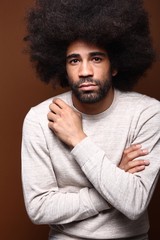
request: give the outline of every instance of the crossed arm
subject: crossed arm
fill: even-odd
[[[53,166],[50,160],[50,155],[46,140],[39,121],[37,118],[37,110],[32,109],[26,117],[23,128],[22,155],[22,178],[25,202],[27,211],[29,216],[34,223],[41,224],[62,224],[72,222],[89,218],[96,215],[102,211],[110,209],[110,204],[114,207],[123,212],[128,217],[132,216],[136,206],[136,203],[133,210],[131,206],[131,202],[124,202],[118,206],[114,206],[114,202],[120,203],[124,197],[123,190],[121,195],[118,194],[119,200],[117,197],[118,187],[115,191],[111,185],[116,178],[122,175],[123,184],[120,183],[121,188],[132,189],[130,194],[134,196],[136,191],[141,191],[141,184],[136,176],[128,173],[136,173],[140,171],[145,172],[149,169],[142,171],[149,163],[147,160],[135,160],[140,156],[145,157],[147,155],[147,151],[142,149],[140,145],[132,145],[124,151],[121,161],[118,166],[114,166],[111,162],[107,160],[103,162],[103,157],[106,157],[103,151],[94,146],[89,141],[89,150],[87,146],[87,152],[78,158],[78,155],[74,156],[77,146],[85,146],[83,149],[85,152],[87,137],[83,131],[81,114],[75,111],[61,100],[57,98],[50,106],[50,112],[48,115],[50,129],[55,133],[59,139],[67,144],[71,149],[71,153],[77,162],[81,159],[89,158],[88,167],[93,166],[95,170],[94,171],[83,169],[82,170],[93,186],[81,188],[76,191],[72,189],[68,192],[61,188],[59,188],[56,177],[52,171]],[[108,189],[105,193],[100,189],[101,187],[97,181],[99,178],[95,174],[99,174],[98,169],[102,165],[103,165],[101,170],[103,175],[102,183],[107,185]],[[110,188],[113,192],[113,199],[110,199],[112,194],[106,197],[106,193],[109,194]],[[144,179],[143,183],[148,185],[148,179]],[[101,152],[97,159],[97,150]],[[92,176],[88,176],[88,172],[92,172]],[[119,175],[114,176],[115,170]],[[139,214],[139,205],[136,210]],[[137,201],[142,202],[138,197]],[[81,150],[79,149],[79,154],[81,154]],[[104,166],[102,163],[108,164]],[[142,192],[139,196],[143,196]]]
[[[78,112],[74,110],[63,101],[60,99],[55,99],[50,105],[50,110],[52,110],[48,113],[49,127],[58,137],[59,139],[65,143],[71,148],[75,147],[76,145],[86,137],[86,135],[83,131],[82,121],[81,114]],[[137,160],[135,159],[141,156],[145,156],[149,153],[146,149],[142,149],[142,146],[139,144],[134,144],[124,150],[121,161],[118,167],[123,170],[130,173],[133,173],[141,171],[145,169],[146,168],[144,167],[149,165],[149,161],[147,160]]]

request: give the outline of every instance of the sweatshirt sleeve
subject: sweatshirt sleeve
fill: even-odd
[[[112,163],[112,160],[107,157],[107,153],[98,146],[88,137],[87,137],[77,145],[75,147],[72,151],[74,157],[89,180],[95,188],[110,204],[129,218],[133,220],[139,218],[147,208],[155,188],[158,179],[160,166],[160,104],[156,104],[148,107],[140,112],[142,113],[137,115],[133,121],[135,122],[132,134],[132,144],[137,143],[141,143],[143,147],[149,149],[149,153],[146,158],[150,161],[150,165],[146,167],[144,171],[139,172],[132,174],[126,172],[122,170]]]
[[[57,182],[47,145],[43,131],[38,121],[35,116],[35,113],[31,110],[27,115],[24,121],[23,127],[22,140],[22,183],[25,203],[27,212],[30,218],[34,223],[39,224],[63,224],[88,218],[97,215],[101,211],[108,209],[110,208],[107,203],[97,191],[93,188],[84,188],[71,192],[59,188]]]

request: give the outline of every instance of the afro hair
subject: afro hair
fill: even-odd
[[[47,83],[52,82],[53,84],[58,81],[62,87],[67,87],[68,83],[66,75],[65,65],[66,59],[66,51],[69,44],[74,41],[79,39],[99,45],[107,50],[113,68],[117,69],[118,73],[113,79],[113,86],[118,89],[124,91],[130,91],[139,79],[152,64],[155,58],[149,27],[148,15],[144,9],[143,2],[142,0],[72,0],[37,0],[34,6],[29,11],[26,18],[27,20],[27,35],[24,39],[27,41],[30,58],[36,68],[41,80]]]

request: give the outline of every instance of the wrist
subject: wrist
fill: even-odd
[[[71,147],[73,148],[78,144],[85,138],[88,136],[84,133],[82,133],[76,138],[72,138],[70,142],[71,142]]]

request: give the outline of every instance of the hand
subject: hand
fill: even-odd
[[[78,112],[74,110],[62,100],[60,99],[54,99],[52,103],[51,103],[49,107],[51,111],[48,113],[48,117],[49,123],[48,125],[51,130],[56,134],[58,138],[70,147],[74,147],[82,140],[86,137],[85,133],[83,131],[81,114]]]
[[[135,159],[141,156],[144,156],[148,154],[148,151],[146,149],[142,149],[140,144],[134,144],[124,150],[123,155],[121,161],[119,165],[119,168],[123,169],[125,172],[134,173],[141,171],[145,169],[145,167],[149,165],[149,161],[147,160],[141,160]]]

